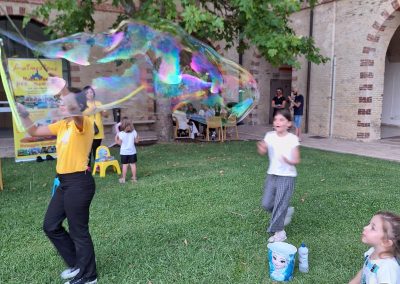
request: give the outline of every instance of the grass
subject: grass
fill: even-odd
[[[160,144],[138,148],[138,184],[119,184],[117,175],[110,173],[104,178],[96,177],[97,191],[92,205],[90,227],[95,246],[100,283],[269,283],[267,256],[267,235],[264,231],[270,217],[260,208],[260,200],[268,162],[266,157],[257,156],[254,142]],[[301,274],[296,267],[292,283],[347,283],[361,266],[363,252],[367,249],[360,241],[361,230],[377,210],[400,211],[398,183],[400,177],[398,163],[302,148],[302,162],[298,167],[299,174],[292,204],[296,210],[292,223],[287,227],[288,241],[298,247],[304,241],[310,249],[310,273]],[[43,216],[50,198],[50,192],[54,175],[55,162],[31,163],[14,163],[14,159],[3,159],[3,177],[6,188],[0,195],[0,283],[62,283],[58,275],[65,265],[41,230]],[[113,149],[114,155],[118,156],[117,149]]]

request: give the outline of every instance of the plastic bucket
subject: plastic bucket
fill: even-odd
[[[290,244],[283,242],[275,242],[267,245],[268,249],[269,273],[270,279],[277,281],[288,281],[292,280],[295,263],[295,256],[297,251],[296,247]]]

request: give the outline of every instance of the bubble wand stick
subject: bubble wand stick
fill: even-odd
[[[118,100],[111,102],[107,104],[102,105],[96,108],[96,112],[99,111],[101,111],[109,109],[116,105],[120,104],[124,102],[137,94],[145,88],[143,85],[140,85],[139,87],[124,97]]]

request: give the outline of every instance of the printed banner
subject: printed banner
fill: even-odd
[[[47,73],[37,59],[8,59],[8,68],[10,76],[11,84],[14,94],[16,102],[22,104],[28,110],[33,121],[37,120],[41,117],[45,119],[40,119],[38,125],[47,125],[53,122],[48,114],[52,109],[57,108],[57,100],[56,96],[46,94],[47,90],[47,84],[48,72],[62,78],[62,60],[40,59],[48,71]],[[35,160],[40,156],[44,161],[49,154],[53,159],[56,155],[56,136],[38,137],[32,137],[26,132],[19,132],[13,120],[15,153],[15,162]]]

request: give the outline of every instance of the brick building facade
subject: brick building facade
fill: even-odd
[[[249,116],[245,119],[245,123],[266,125],[271,122],[270,103],[277,87],[284,87],[285,95],[289,94],[291,86],[296,86],[305,97],[306,115],[302,125],[310,134],[328,137],[328,136],[367,141],[381,139],[383,135],[383,124],[400,128],[400,111],[393,109],[393,105],[400,105],[400,94],[388,93],[383,86],[390,86],[389,73],[385,71],[391,63],[400,62],[396,56],[396,50],[400,51],[400,41],[395,40],[400,22],[400,0],[361,1],[345,0],[324,0],[311,11],[308,7],[291,16],[293,27],[297,34],[308,36],[312,24],[312,35],[322,54],[331,58],[329,62],[323,65],[308,64],[305,59],[301,59],[301,69],[295,70],[287,66],[273,67],[263,59],[255,49],[248,50],[243,57],[243,64],[258,81],[261,96],[259,103]],[[165,120],[165,114],[170,111],[167,102],[157,102],[157,106],[151,99],[144,99],[128,107],[133,113],[137,108],[148,112],[137,119],[157,119],[157,130],[161,140],[168,140],[171,136],[169,129],[169,122]],[[42,3],[42,0],[7,0],[0,3],[10,16],[23,16]],[[95,15],[96,31],[103,31],[109,28],[116,18],[119,11],[110,5],[97,6]],[[81,74],[79,66],[70,65],[71,82],[74,86],[83,87],[91,74]],[[218,52],[237,62],[238,56],[235,50],[226,51],[220,48]],[[396,76],[398,71],[396,66],[390,77],[392,81],[399,81]],[[100,70],[104,75],[114,70]],[[393,52],[387,57],[388,50]]]
[[[308,35],[310,31],[310,16],[313,23],[312,35],[322,54],[331,58],[331,61],[324,65],[311,65],[308,101],[309,110],[308,129],[310,133],[320,135],[367,141],[385,138],[384,127],[393,127],[397,132],[400,128],[400,95],[389,86],[397,83],[399,74],[396,68],[400,53],[399,42],[400,11],[399,13],[400,1],[396,0],[366,1],[336,0],[338,1],[324,1],[313,10],[304,9],[292,17],[292,24],[297,33],[303,35]],[[292,84],[297,86],[306,94],[308,64],[302,60],[302,68],[292,72]]]
[[[305,116],[303,120],[303,127],[309,134],[327,137],[334,137],[355,140],[370,141],[393,136],[400,136],[400,95],[395,91],[400,88],[400,67],[398,63],[400,59],[400,0],[363,1],[341,0],[323,0],[312,10],[306,7],[291,17],[291,25],[299,36],[309,36],[312,25],[312,36],[323,55],[329,57],[330,61],[322,65],[309,64],[304,58],[300,59],[301,68],[297,70],[285,67],[274,68],[259,56],[256,51],[248,51],[245,55],[244,65],[258,80],[261,97],[258,105],[247,122],[264,125],[271,122],[270,111],[270,103],[277,87],[284,87],[285,95],[289,94],[290,86],[297,86],[305,98]]]

